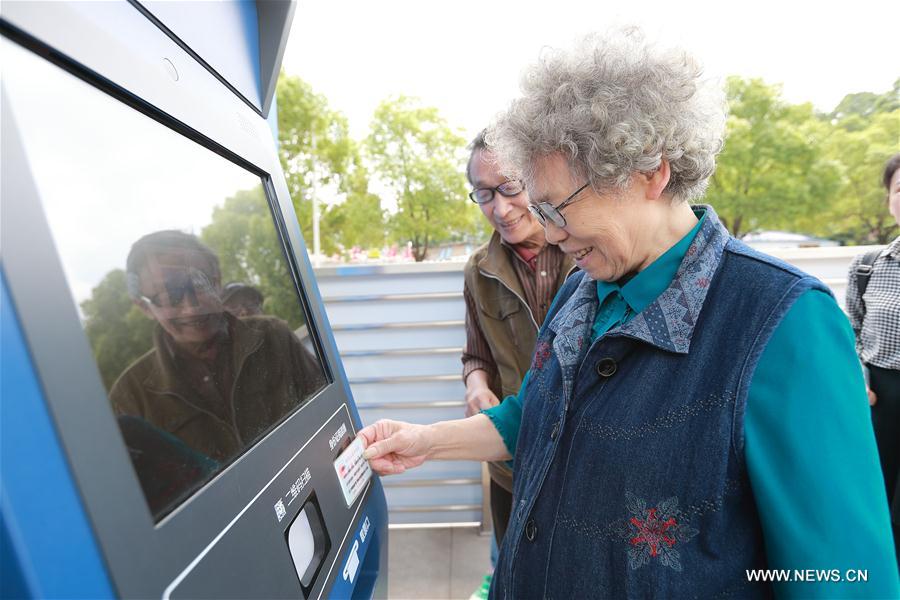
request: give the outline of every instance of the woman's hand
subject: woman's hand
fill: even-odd
[[[494,393],[489,389],[487,373],[484,370],[478,369],[469,374],[466,380],[466,393],[465,395],[466,407],[465,417],[469,417],[479,413],[482,410],[497,406],[500,402]]]
[[[867,387],[867,393],[869,404],[870,406],[874,406],[877,402],[877,396],[874,391],[871,390],[871,388]]]
[[[360,430],[356,437],[362,438],[366,448],[362,456],[368,460],[372,469],[380,475],[399,474],[420,465],[426,460],[467,460],[486,461],[507,460],[511,457],[499,432],[485,414],[479,414],[468,418],[440,422],[429,425],[419,425],[396,421],[382,420]]]
[[[391,420],[381,420],[360,430],[356,437],[362,438],[366,447],[363,457],[369,461],[372,469],[380,475],[400,474],[411,468],[421,465],[428,457],[432,444],[429,427]]]
[[[465,417],[469,417],[479,413],[482,410],[490,408],[499,404],[499,400],[491,390],[486,387],[467,391],[465,395],[466,407]]]

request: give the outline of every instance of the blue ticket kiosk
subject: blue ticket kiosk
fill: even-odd
[[[0,416],[0,596],[42,598],[365,598],[386,596],[387,512],[381,483],[346,457],[360,422],[317,289],[272,137],[274,87],[294,10],[294,3],[272,0],[220,2],[30,2],[10,0],[0,8],[0,63],[2,70],[2,209],[0,219],[0,301],[2,305],[2,412]]]

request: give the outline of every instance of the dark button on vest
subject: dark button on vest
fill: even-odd
[[[528,541],[532,542],[535,540],[537,533],[537,526],[534,519],[530,519],[526,524],[525,529],[525,535]]]
[[[551,440],[555,440],[557,437],[559,433],[560,425],[558,420],[554,425],[550,435]]]
[[[617,367],[616,361],[612,358],[607,357],[602,359],[598,362],[596,367],[598,375],[604,378],[608,378],[615,374]]]

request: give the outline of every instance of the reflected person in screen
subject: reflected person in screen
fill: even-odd
[[[507,178],[501,173],[494,156],[486,146],[483,131],[473,140],[466,175],[473,189],[469,196],[479,207],[493,229],[490,240],[472,254],[464,269],[464,296],[466,307],[466,342],[462,357],[467,417],[500,404],[501,399],[518,393],[522,380],[530,365],[538,330],[557,291],[575,262],[556,246],[547,243],[542,225],[528,210],[528,196],[521,181]],[[493,462],[489,464],[491,511],[496,542],[501,543],[508,523],[512,500],[512,470],[505,462]]]
[[[219,463],[227,463],[324,385],[324,376],[317,362],[283,321],[275,317],[255,316],[239,319],[226,311],[221,299],[219,257],[195,236],[177,231],[160,231],[143,236],[131,248],[126,265],[128,292],[136,306],[156,323],[153,348],[129,367],[114,384],[109,395],[117,416],[136,417],[177,438],[193,450]]]
[[[222,297],[222,301],[226,310],[237,317],[243,317],[254,316],[263,314],[263,307],[264,298],[262,294],[257,288],[238,282],[233,282],[228,284],[223,288]]]

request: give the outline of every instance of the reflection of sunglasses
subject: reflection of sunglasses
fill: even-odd
[[[197,294],[206,295],[211,294],[214,289],[212,282],[206,274],[199,270],[191,268],[187,271],[174,271],[166,275],[164,283],[166,291],[150,296],[139,296],[144,302],[160,308],[178,306],[184,299],[189,294],[192,305],[198,305]]]

